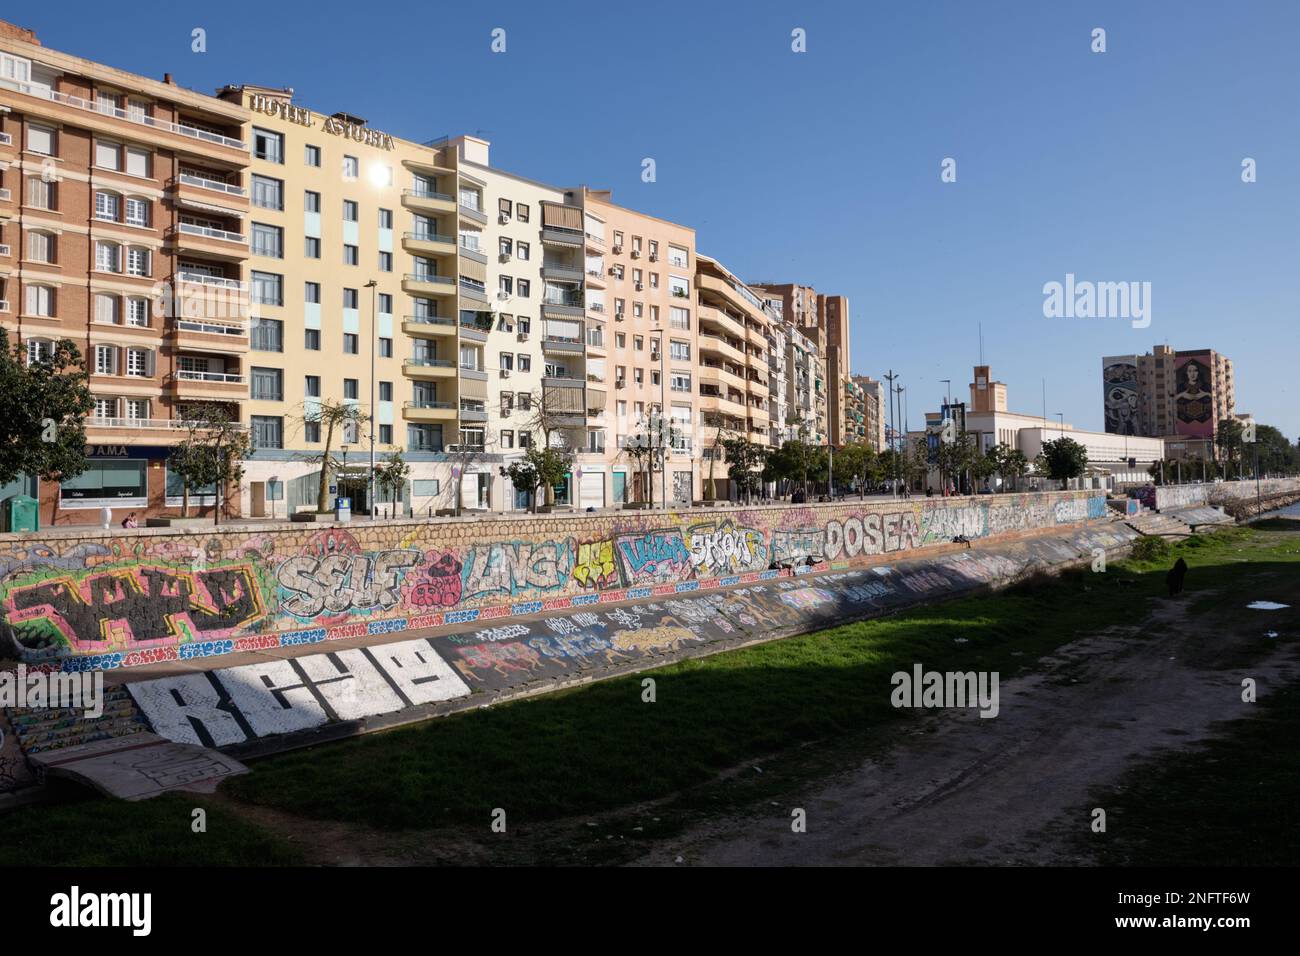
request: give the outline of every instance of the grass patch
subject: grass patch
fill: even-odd
[[[1080,850],[1100,865],[1189,866],[1292,866],[1300,855],[1300,750],[1294,746],[1300,731],[1300,687],[1292,686],[1260,698],[1255,715],[1226,725],[1228,732],[1190,751],[1178,753],[1128,771],[1113,792],[1099,792],[1089,806],[1076,811],[1075,819],[1088,819],[1091,806],[1107,808],[1107,833],[1076,836]]]
[[[169,794],[137,803],[91,796],[62,803],[27,806],[5,814],[0,829],[0,866],[235,866],[288,865],[301,862],[300,853],[286,842],[222,808],[206,805],[202,794]],[[207,808],[207,833],[192,833],[192,811],[197,807]]]

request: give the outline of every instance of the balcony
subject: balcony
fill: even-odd
[[[417,423],[437,423],[455,421],[457,417],[456,405],[452,402],[444,401],[418,399],[405,402],[403,408],[403,416],[405,420]]]
[[[408,377],[424,379],[450,378],[454,379],[456,375],[456,365],[452,359],[424,357],[414,357],[403,360],[403,373]]]
[[[184,350],[238,354],[249,351],[249,328],[246,322],[237,318],[213,319],[181,315],[173,319],[177,347]]]
[[[420,273],[411,273],[403,275],[402,286],[403,291],[411,295],[428,296],[456,296],[456,282],[450,277],[424,274]]]
[[[448,317],[424,316],[407,315],[403,317],[401,326],[404,333],[414,336],[428,338],[439,336],[448,336],[455,337],[457,333],[456,320]]]
[[[573,353],[582,353],[584,349],[583,339],[548,335],[542,339],[542,352]]]
[[[585,273],[581,267],[561,264],[543,264],[541,271],[542,279],[579,283],[583,281]]]
[[[548,315],[570,317],[584,317],[586,308],[584,298],[580,292],[572,295],[547,295],[542,302],[542,312],[544,316]]]
[[[588,286],[601,289],[607,288],[607,281],[604,273],[600,270],[587,270],[585,274],[585,281]]]
[[[401,201],[403,206],[408,209],[419,212],[436,213],[450,213],[456,210],[456,201],[453,196],[424,189],[409,188],[403,189]]]
[[[458,248],[459,255],[465,259],[486,266],[488,261],[488,257],[486,253],[477,248],[461,244]]]
[[[719,355],[728,360],[742,365],[746,360],[746,354],[742,349],[734,345],[726,339],[718,336],[701,333],[699,337],[699,349],[701,354],[708,353]]]
[[[181,222],[176,225],[170,234],[171,241],[178,250],[213,255],[242,261],[249,256],[249,244],[247,236],[231,231],[189,223]]]
[[[70,111],[69,125],[85,127],[118,136],[131,135],[138,138],[140,133],[128,134],[118,125],[118,121],[151,129],[177,139],[171,143],[162,137],[147,137],[166,148],[197,152],[228,160],[235,159],[246,162],[248,158],[248,145],[241,140],[188,125],[155,118],[139,111],[109,107],[55,90],[0,77],[0,86],[37,99],[52,102]],[[25,113],[39,112],[24,103],[18,106]],[[226,121],[233,125],[237,120]]]
[[[459,204],[459,214],[461,218],[477,226],[483,226],[487,224],[488,220],[487,214],[480,209],[462,204]]]
[[[710,394],[702,392],[699,397],[699,410],[704,411],[714,411],[733,416],[742,420],[746,418],[747,410],[743,403],[720,394]]]
[[[180,369],[173,373],[171,383],[178,398],[209,398],[217,400],[248,399],[247,377],[239,373],[200,371]]]
[[[88,432],[97,432],[96,437],[131,439],[146,439],[167,436],[168,441],[175,440],[176,433],[188,431],[192,423],[184,418],[170,419],[116,418],[87,417],[84,424]],[[229,427],[241,431],[247,431],[248,425],[239,423],[231,423]],[[111,433],[107,435],[97,434],[103,432]]]
[[[697,310],[702,335],[704,331],[704,326],[708,324],[724,333],[727,338],[741,342],[746,341],[746,330],[743,322],[721,309],[701,303]]]
[[[462,404],[459,410],[459,417],[462,422],[482,423],[487,421],[488,415],[486,408],[482,406]]]
[[[543,244],[562,246],[566,248],[582,248],[585,244],[584,233],[580,230],[566,228],[555,226],[543,226],[541,237]]]
[[[402,245],[404,250],[414,255],[453,255],[457,253],[458,239],[453,236],[446,236],[425,232],[407,232],[403,234]]]
[[[188,173],[180,173],[173,178],[171,184],[174,201],[179,205],[192,207],[207,211],[220,210],[229,210],[233,212],[246,212],[249,208],[248,191],[240,186]]]
[[[461,321],[459,324],[460,335],[467,340],[482,343],[486,343],[491,329],[490,325],[486,323],[470,322]]]
[[[489,305],[491,301],[486,290],[483,286],[461,279],[459,283],[459,290],[462,297],[472,302],[482,305]]]

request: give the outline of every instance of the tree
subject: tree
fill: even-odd
[[[210,486],[214,487],[214,525],[219,525],[223,491],[228,485],[238,483],[243,477],[243,461],[251,451],[251,441],[246,426],[234,421],[225,407],[217,403],[185,407],[183,412],[187,427],[186,438],[173,447],[168,457],[168,468],[183,480],[182,518],[187,516],[190,489]]]
[[[1004,479],[1011,478],[1014,487],[1018,487],[1019,481],[1029,472],[1029,462],[1024,453],[1003,442],[989,450],[989,455],[994,460],[996,472]]]
[[[1088,463],[1087,449],[1075,440],[1064,436],[1058,439],[1045,441],[1035,463],[1037,470],[1048,477],[1062,482],[1062,488],[1066,488],[1066,481],[1083,475]]]
[[[761,488],[762,478],[762,470],[767,458],[767,448],[744,437],[728,438],[723,441],[728,467],[728,476],[736,491],[737,501],[743,495],[748,501],[752,501],[753,493]]]
[[[975,437],[966,431],[959,431],[948,441],[944,441],[941,433],[935,456],[942,479],[952,478],[957,491],[970,491],[965,485],[964,477],[969,470],[973,469],[978,456]]]
[[[343,444],[358,441],[361,427],[369,423],[369,417],[355,401],[324,399],[317,402],[303,403],[301,413],[295,417],[300,426],[317,425],[323,441],[322,453],[303,456],[303,460],[320,465],[317,507],[319,513],[329,512],[329,486],[331,477],[338,467],[337,457],[334,453],[335,436],[344,438]],[[348,431],[353,433],[349,439]]]
[[[708,498],[715,501],[717,497],[717,488],[715,474],[717,461],[721,458],[721,453],[724,443],[724,434],[730,434],[725,425],[723,416],[714,413],[705,424],[713,426],[715,430],[714,439],[709,460],[708,483],[709,491]]]
[[[583,444],[578,438],[579,431],[585,433],[586,414],[585,399],[576,404],[574,393],[583,393],[580,388],[559,386],[548,387],[544,385],[530,397],[531,416],[528,422],[529,428],[542,435],[542,448],[554,448],[568,452],[571,460],[575,450]],[[554,483],[545,483],[546,505],[554,504]]]
[[[649,506],[653,508],[654,495],[653,490],[653,474],[656,461],[662,461],[667,449],[673,446],[681,436],[673,421],[653,412],[643,424],[642,430],[628,437],[621,453],[627,456],[639,473],[644,471],[645,477],[644,485],[646,490]]]
[[[573,460],[573,453],[566,449],[531,446],[522,458],[499,470],[502,475],[509,478],[514,488],[526,491],[530,497],[530,510],[536,514],[537,502],[537,490],[542,487],[553,486],[563,480]]]
[[[29,361],[27,351],[19,344],[10,344],[7,331],[0,327],[0,484],[6,484],[26,475],[49,481],[60,481],[76,477],[86,470],[84,418],[95,408],[81,354],[71,339],[62,339],[53,343],[48,353]]]
[[[878,466],[878,456],[873,448],[863,441],[843,446],[837,452],[834,459],[834,471],[837,484],[841,479],[841,475],[846,476],[858,486],[860,497],[864,497],[867,484],[871,481]]]
[[[394,517],[396,517],[396,504],[411,470],[400,453],[395,451],[383,462],[376,466],[374,476],[376,485],[394,506]]]

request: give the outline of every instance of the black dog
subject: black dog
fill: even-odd
[[[1171,570],[1167,573],[1166,580],[1169,596],[1173,597],[1179,594],[1183,591],[1184,581],[1187,571],[1187,565],[1184,559],[1179,558]]]

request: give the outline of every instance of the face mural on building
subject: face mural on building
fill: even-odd
[[[1178,434],[1209,438],[1213,436],[1213,403],[1210,389],[1211,377],[1209,369],[1205,363],[1193,358],[1179,358],[1176,370],[1175,401]]]
[[[1137,387],[1137,365],[1129,363],[1114,363],[1106,366],[1103,371],[1105,390],[1105,429],[1107,433],[1137,435],[1138,398]]]

